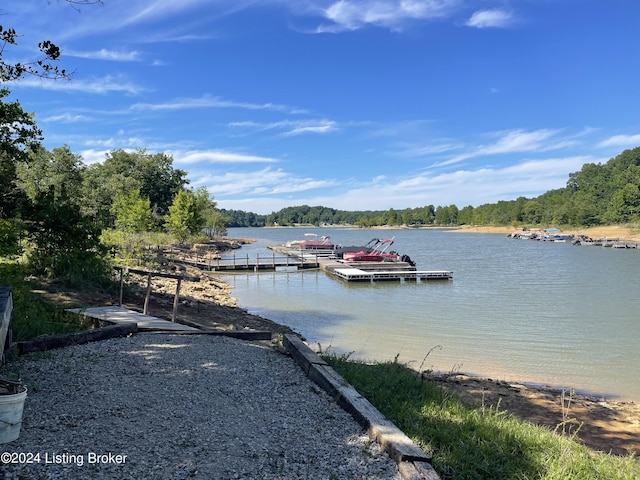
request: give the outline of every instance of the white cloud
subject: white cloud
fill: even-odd
[[[332,132],[336,130],[335,123],[333,122],[326,122],[313,125],[302,125],[288,131],[283,134],[286,136],[293,136],[310,133],[323,134]]]
[[[603,141],[598,144],[599,147],[633,147],[640,146],[640,133],[635,135],[616,135],[609,138]]]
[[[87,165],[94,163],[104,162],[107,150],[86,149],[81,151],[80,154],[84,163]]]
[[[208,95],[204,95],[196,98],[179,98],[169,102],[152,104],[153,103],[138,103],[131,106],[131,110],[138,111],[165,111],[189,109],[200,108],[233,108],[251,110],[265,110],[296,114],[305,112],[303,110],[293,107],[284,105],[269,103],[264,103],[260,104],[245,102],[238,102],[222,99],[218,97]]]
[[[258,195],[265,198],[276,195],[280,196],[292,193],[328,187],[334,184],[329,180],[321,180],[305,177],[298,177],[281,169],[274,170],[268,167],[258,171],[229,172],[219,175],[204,173],[200,175],[196,172],[190,172],[190,178],[193,186],[205,185],[217,198],[222,200],[226,196],[234,197],[238,195],[249,198],[254,198]],[[259,213],[257,205],[252,212]]]
[[[441,144],[421,145],[404,147],[401,151],[394,153],[394,155],[407,158],[414,158],[426,156],[443,154],[454,150],[458,150],[462,148],[462,146],[458,144],[446,143]]]
[[[67,113],[59,115],[53,115],[40,119],[44,122],[69,123],[74,123],[90,121],[91,120],[89,116],[78,114],[74,115]]]
[[[339,0],[324,10],[324,16],[333,23],[318,28],[318,32],[335,32],[355,30],[371,25],[401,31],[403,23],[412,20],[420,20],[443,17],[447,15],[458,2],[457,0],[369,0],[365,1],[347,0]]]
[[[208,163],[230,163],[234,164],[253,163],[277,163],[279,160],[273,158],[260,156],[250,155],[221,150],[207,150],[204,151],[170,152],[176,162],[174,163],[188,165],[195,164],[203,162]]]
[[[34,88],[46,90],[81,92],[102,95],[115,92],[123,93],[131,95],[136,95],[144,91],[144,89],[120,76],[107,75],[101,78],[85,79],[81,79],[75,78],[71,81],[60,80],[58,81],[44,80],[36,78],[23,78],[16,82],[8,82],[16,88]]]
[[[102,49],[97,51],[89,51],[85,52],[65,50],[64,54],[69,56],[81,58],[123,62],[140,61],[140,53],[136,51],[119,51]]]
[[[465,24],[470,27],[481,28],[488,28],[492,27],[499,28],[504,28],[511,25],[513,21],[513,15],[509,12],[497,9],[485,10],[476,11]]]
[[[252,129],[258,131],[283,130],[282,136],[293,136],[310,133],[319,134],[324,134],[333,132],[339,130],[335,121],[323,119],[317,120],[297,120],[293,121],[289,120],[266,123],[255,122],[251,121],[235,122],[229,123],[229,126],[235,128]]]
[[[494,143],[486,145],[481,145],[474,147],[465,153],[456,156],[440,164],[441,165],[447,165],[459,162],[468,159],[476,157],[500,154],[504,154],[526,152],[542,152],[564,148],[575,144],[575,140],[571,138],[556,138],[560,130],[542,129],[531,131],[525,131],[521,129],[514,130],[494,133],[493,136],[500,137]]]

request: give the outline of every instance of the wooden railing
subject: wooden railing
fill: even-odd
[[[131,273],[146,276],[147,278],[147,287],[143,310],[143,314],[147,315],[152,288],[152,277],[156,277],[176,279],[177,281],[176,291],[174,297],[172,316],[172,321],[175,322],[182,280],[195,282],[199,282],[201,278],[184,275],[180,275],[146,271],[142,270],[132,269],[125,267],[113,267],[120,272],[119,282],[120,280],[119,304],[122,307],[123,297],[124,277],[125,273]]]

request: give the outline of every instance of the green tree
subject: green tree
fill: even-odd
[[[197,210],[195,197],[192,192],[184,190],[180,190],[174,199],[173,203],[169,207],[169,213],[165,219],[165,226],[170,234],[175,236],[179,243],[184,243],[190,235],[197,232],[199,228],[198,224],[200,223],[197,217]]]
[[[459,211],[458,216],[458,224],[467,224],[469,225],[474,224],[474,207],[470,205],[464,207]]]
[[[206,187],[202,186],[195,190],[193,193],[195,201],[195,213],[194,226],[195,232],[205,230],[210,238],[217,236],[227,235],[227,224],[232,220],[217,210],[215,202],[212,195],[210,195]],[[254,226],[250,224],[248,226]]]
[[[0,218],[0,257],[4,256],[9,257],[22,254],[22,248],[20,243],[22,232],[22,230],[15,221]]]
[[[39,192],[33,204],[33,209],[27,219],[27,227],[33,247],[28,254],[29,265],[36,274],[43,274],[66,282],[72,285],[84,285],[89,282],[109,277],[109,264],[106,258],[106,249],[100,242],[100,229],[88,218],[82,215],[79,207],[64,196],[56,196],[53,187],[47,192]]]
[[[188,183],[186,179],[187,172],[179,169],[174,169],[172,164],[173,158],[163,153],[150,154],[143,150],[132,152],[121,150],[116,150],[107,154],[105,161],[101,163],[92,164],[87,170],[84,177],[85,213],[95,217],[102,227],[112,227],[114,220],[111,209],[113,200],[119,192],[128,192],[135,189],[139,190],[141,196],[150,200],[153,215],[157,225],[162,225],[162,220],[178,191]]]
[[[116,197],[112,206],[112,212],[115,217],[115,228],[124,232],[134,233],[137,232],[146,232],[151,230],[153,226],[153,218],[151,212],[150,199],[141,197],[139,189],[132,189],[127,193],[121,192]]]
[[[17,164],[27,164],[29,157],[29,152],[38,147],[41,137],[41,131],[37,126],[33,115],[25,112],[18,101],[8,102],[4,100],[9,94],[9,90],[0,88],[0,218],[13,218],[24,201],[24,195],[16,184]]]
[[[628,183],[622,188],[616,191],[612,196],[611,217],[612,220],[618,222],[626,222],[638,217],[640,214],[640,193],[639,184],[635,183]]]
[[[79,155],[74,155],[67,146],[55,148],[50,153],[43,146],[39,146],[30,152],[28,162],[17,165],[17,184],[25,193],[30,200],[34,200],[39,193],[46,192],[52,189],[57,198],[63,196],[77,204],[82,203],[82,173],[85,168]]]

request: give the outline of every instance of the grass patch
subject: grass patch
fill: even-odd
[[[75,332],[92,328],[93,322],[85,317],[67,312],[64,308],[56,305],[36,292],[40,286],[36,280],[27,279],[27,272],[24,266],[14,261],[0,261],[0,285],[12,286],[13,310],[12,318],[13,338],[14,342],[30,340],[41,335]]]
[[[433,466],[443,479],[559,479],[566,480],[605,479],[640,479],[640,465],[633,456],[621,457],[598,453],[548,429],[519,420],[496,408],[471,407],[452,394],[444,391],[441,387],[419,377],[415,371],[396,361],[371,364],[350,361],[347,356],[323,355],[324,359],[363,396],[421,447],[433,456]]]

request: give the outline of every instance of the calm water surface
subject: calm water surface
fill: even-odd
[[[223,277],[233,288],[238,304],[249,311],[288,326],[305,336],[308,341],[339,353],[353,352],[353,357],[368,360],[388,360],[398,355],[400,361],[441,371],[455,370],[499,379],[524,381],[574,388],[580,391],[640,401],[638,341],[640,337],[640,251],[518,240],[501,235],[453,232],[441,230],[251,229],[229,229],[229,238],[258,238],[256,243],[236,251],[236,255],[271,255],[266,246],[302,238],[307,231],[331,236],[332,240],[343,245],[363,244],[374,237],[395,237],[394,249],[416,260],[418,270],[450,270],[454,272],[454,281],[412,282],[344,283],[319,272],[275,272],[230,274]]]

